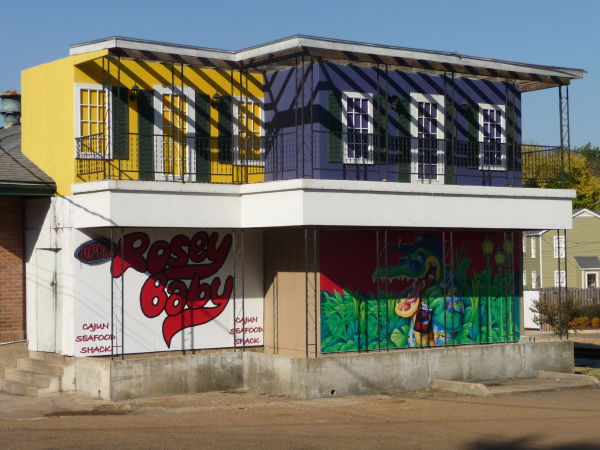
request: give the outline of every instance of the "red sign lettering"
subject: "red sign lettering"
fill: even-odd
[[[219,234],[215,232],[209,234],[200,230],[190,239],[182,234],[172,238],[170,243],[160,240],[151,243],[149,238],[144,232],[136,232],[126,235],[118,245],[112,260],[111,273],[114,278],[121,277],[130,268],[149,275],[140,292],[140,307],[146,317],[153,318],[166,312],[167,316],[164,320],[162,330],[166,344],[169,348],[173,337],[180,330],[209,322],[221,314],[229,302],[233,290],[234,280],[233,276],[228,276],[223,284],[219,277],[214,277],[210,282],[205,280],[218,272],[226,262],[232,243],[232,236],[228,233],[218,244]]]

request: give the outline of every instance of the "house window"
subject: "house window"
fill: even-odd
[[[531,274],[531,288],[533,289],[537,289],[538,287],[537,273],[536,271],[532,271]]]
[[[344,163],[367,164],[373,164],[373,144],[372,140],[373,130],[373,107],[372,96],[367,94],[344,92],[342,95],[342,122],[344,138]]]
[[[435,95],[415,93],[411,93],[411,135],[412,139],[411,150],[411,164],[412,180],[416,182],[435,182],[444,183],[444,148],[443,144],[444,134],[444,97],[440,95]]]
[[[505,121],[505,107],[502,105],[479,104],[480,112],[479,119],[480,165],[480,169],[485,170],[503,170],[506,168]]]
[[[527,251],[526,241],[526,237],[524,236],[522,236],[522,251],[525,256]]]
[[[527,273],[525,269],[523,272],[523,286],[525,287],[527,284]]]
[[[532,236],[530,239],[531,245],[531,258],[535,259],[536,257],[537,250],[536,247],[536,241],[535,237]]]
[[[554,286],[557,287],[564,287],[565,285],[565,271],[561,270],[562,271],[554,271]]]
[[[263,111],[261,99],[249,98],[239,98],[234,100],[233,111],[234,121],[234,158],[235,164],[258,166],[264,165],[264,144],[262,138],[264,132],[262,111]]]
[[[590,288],[597,288],[598,286],[598,282],[597,284],[598,278],[598,273],[596,272],[587,272],[585,275],[586,286],[583,287]]]
[[[110,154],[108,142],[107,115],[107,93],[102,86],[98,85],[78,84],[76,87],[76,96],[77,100],[76,109],[76,127],[75,134],[78,139],[76,139],[76,158],[110,158]]]
[[[554,236],[554,258],[564,258],[565,256],[565,236]]]

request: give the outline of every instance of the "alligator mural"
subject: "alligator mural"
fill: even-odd
[[[519,324],[518,267],[520,263],[512,252],[513,242],[503,233],[488,235],[473,232],[454,233],[452,246],[447,239],[447,247],[452,250],[443,255],[441,234],[390,231],[391,245],[387,246],[387,264],[369,264],[375,251],[375,242],[372,251],[364,244],[365,232],[355,236],[349,229],[334,236],[327,235],[327,239],[344,239],[344,245],[326,244],[321,250],[321,348],[323,353],[413,347],[420,347],[518,341]],[[345,270],[342,261],[347,264],[361,264],[362,271],[368,273],[368,278],[358,273],[355,265],[352,270]],[[333,250],[336,254],[336,259],[329,253]],[[353,250],[352,242],[358,243]]]

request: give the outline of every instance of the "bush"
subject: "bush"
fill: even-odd
[[[586,316],[590,318],[600,318],[600,304],[594,304],[590,305],[581,306],[580,309],[581,312],[580,315],[582,317]]]
[[[593,317],[591,321],[591,326],[594,328],[600,328],[600,317]]]
[[[533,302],[533,306],[530,309],[536,316],[534,320],[536,324],[540,325],[544,324],[548,326],[553,333],[561,337],[568,335],[568,331],[575,331],[581,326],[576,323],[575,319],[581,317],[580,309],[576,306],[571,298],[566,298],[559,307],[559,303],[541,299]]]
[[[590,326],[591,322],[589,317],[575,317],[570,323],[571,326],[576,329],[579,328],[587,328]]]

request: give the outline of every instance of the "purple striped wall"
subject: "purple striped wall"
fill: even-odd
[[[344,91],[376,94],[409,98],[412,92],[443,95],[446,89],[452,93],[451,79],[440,76],[394,71],[379,69],[329,63],[322,63],[302,68],[267,73],[265,85],[265,118],[267,136],[277,132],[281,137],[267,151],[266,165],[267,179],[313,178],[378,180],[384,178],[394,182],[393,167],[382,165],[358,166],[328,162],[328,139],[326,133],[328,109],[328,94],[332,91],[340,92]],[[521,129],[521,94],[510,84],[463,78],[455,78],[453,99],[459,105],[465,100],[469,102],[506,105],[506,97],[515,106],[517,118],[516,140],[520,143]],[[519,185],[519,173],[485,172],[475,169],[457,168],[457,184],[486,185]],[[457,136],[459,140],[466,139],[466,120],[458,107],[457,112]],[[398,115],[390,108],[387,127],[390,136],[397,136]],[[313,108],[309,107],[312,90]],[[300,125],[304,113],[304,126]]]

